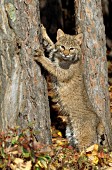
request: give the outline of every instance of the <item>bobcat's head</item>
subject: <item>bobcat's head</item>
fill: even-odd
[[[83,34],[81,33],[77,35],[70,35],[66,34],[60,29],[58,29],[57,34],[57,41],[55,45],[55,47],[57,50],[58,55],[57,56],[60,60],[71,61],[77,61],[79,59],[81,51],[80,45],[81,45],[83,37]]]

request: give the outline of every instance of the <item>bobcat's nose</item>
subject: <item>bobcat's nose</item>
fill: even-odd
[[[69,55],[69,50],[64,50],[63,53],[65,56]]]

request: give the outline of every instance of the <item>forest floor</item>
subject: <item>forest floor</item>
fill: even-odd
[[[56,130],[53,126],[52,129],[52,137],[53,135],[52,141],[53,145],[44,145],[36,141],[32,130],[30,129],[25,129],[18,133],[18,127],[14,128],[16,129],[10,129],[7,134],[5,133],[1,133],[0,136],[0,169],[7,170],[112,170],[112,152],[107,149],[102,147],[95,144],[86,149],[81,152],[79,152],[71,146],[70,147],[66,139],[62,137],[62,133],[58,130]],[[109,87],[109,88],[111,104],[111,114],[112,112],[112,86]]]
[[[57,137],[53,139],[53,144],[51,145],[43,145],[43,144],[36,141],[30,128],[30,131],[27,129],[23,131],[18,136],[17,131],[17,129],[10,129],[10,134],[8,131],[8,135],[7,135],[3,133],[0,135],[0,169],[7,170],[112,170],[112,152],[110,152],[105,148],[100,147],[96,144],[93,145],[86,149],[81,152],[77,152],[73,147],[69,146],[67,140],[62,138],[61,137],[61,133],[57,131]],[[31,135],[26,135],[29,133]]]

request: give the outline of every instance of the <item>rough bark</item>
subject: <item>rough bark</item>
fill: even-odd
[[[111,118],[110,111],[109,103],[108,82],[107,67],[106,52],[106,48],[105,33],[103,21],[101,4],[101,0],[79,0],[75,2],[76,13],[77,27],[77,31],[82,31],[84,36],[82,50],[83,54],[84,74],[85,83],[89,99],[94,109],[100,120],[103,124],[105,129],[105,131],[107,138],[108,143],[106,144],[110,147],[112,142],[111,131],[111,127],[110,122]]]
[[[39,27],[40,23],[39,10],[39,4],[38,0],[17,0],[13,1],[1,0],[0,3],[0,130],[6,130],[8,126],[10,127],[14,127],[18,125],[22,128],[30,127],[33,128],[37,139],[42,142],[47,143],[51,143],[50,124],[50,118],[46,88],[46,83],[44,78],[41,73],[40,67],[33,61],[32,52],[34,49],[38,49],[40,45],[40,31]]]

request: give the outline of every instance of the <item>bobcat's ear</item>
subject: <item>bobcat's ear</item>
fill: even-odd
[[[66,34],[60,29],[58,29],[57,34],[57,40],[60,40],[58,39]]]
[[[77,41],[78,45],[81,45],[82,43],[83,38],[83,34],[81,33],[75,36],[75,40]]]

